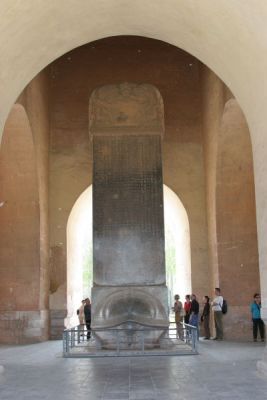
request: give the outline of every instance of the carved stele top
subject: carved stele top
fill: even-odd
[[[145,84],[122,83],[118,84],[108,85],[95,89],[90,98],[89,111],[89,131],[91,135],[129,134],[135,135],[144,133],[151,134],[163,135],[164,131],[164,111],[162,98],[158,90],[153,85]]]

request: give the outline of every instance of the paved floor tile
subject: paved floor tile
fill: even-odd
[[[207,400],[211,399],[222,400],[261,400],[266,397],[267,389],[267,381],[258,375],[256,368],[256,362],[261,357],[264,347],[260,345],[256,346],[252,343],[210,342],[200,342],[199,350],[200,354],[196,356],[176,357],[82,359],[64,359],[61,354],[62,342],[57,341],[25,346],[6,346],[0,347],[0,365],[4,366],[4,373],[0,375],[0,400],[46,400],[50,399],[61,400],[186,400]]]

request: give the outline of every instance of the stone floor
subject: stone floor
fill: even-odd
[[[267,381],[256,372],[256,362],[261,356],[264,346],[260,343],[239,343],[204,341],[200,341],[199,355],[195,356],[134,358],[69,359],[64,359],[61,355],[61,341],[54,341],[33,345],[15,347],[5,346],[0,347],[0,365],[4,365],[4,371],[0,372],[0,400],[36,400],[40,399],[73,400],[87,399],[91,400],[100,399],[104,400],[109,399],[118,400],[122,399],[137,400],[147,399],[212,400],[246,399],[261,400],[267,398]]]

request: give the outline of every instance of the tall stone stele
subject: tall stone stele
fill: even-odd
[[[89,118],[90,134],[93,141],[93,278],[92,301],[92,328],[105,328],[122,326],[126,323],[160,327],[168,327],[167,296],[164,245],[163,184],[162,173],[161,142],[164,130],[163,107],[162,99],[157,89],[147,84],[122,83],[100,87],[93,92],[90,101]]]

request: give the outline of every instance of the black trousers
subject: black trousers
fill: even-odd
[[[186,315],[184,317],[184,323],[189,324],[190,314],[186,313]]]
[[[204,315],[203,321],[205,336],[206,338],[210,338],[211,334],[210,336],[210,327],[209,325],[210,319],[209,315],[205,316]]]
[[[91,320],[86,320],[85,323],[86,321],[87,335],[87,339],[90,339],[91,335]]]
[[[260,334],[261,339],[264,339],[264,321],[263,323],[262,319],[258,318],[259,319],[253,319],[253,338],[256,339],[257,339],[258,329]]]

